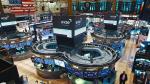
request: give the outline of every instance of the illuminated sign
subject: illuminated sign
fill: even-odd
[[[12,25],[16,25],[18,23],[16,21],[12,21],[10,22],[5,22],[1,23],[1,26],[7,26]]]
[[[104,23],[109,24],[117,25],[117,21],[113,20],[104,20]]]
[[[70,25],[70,24],[72,21],[72,19],[67,19],[69,20],[61,21],[62,26],[63,25]]]

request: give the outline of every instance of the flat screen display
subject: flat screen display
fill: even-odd
[[[9,4],[15,4],[13,5],[19,4],[17,5],[22,4],[22,0],[8,0],[9,2]]]
[[[36,63],[44,63],[44,60],[42,58],[36,57],[34,59],[35,64]]]
[[[104,77],[109,75],[110,73],[111,75],[111,70],[109,69],[105,69],[101,70],[98,74],[99,77]]]
[[[62,61],[58,60],[54,60],[56,66],[57,65],[63,67],[65,67],[65,63]]]
[[[54,64],[54,61],[50,59],[44,59],[44,64],[48,64],[49,65]]]
[[[113,20],[104,20],[104,23],[107,24],[117,25],[117,21]]]
[[[16,25],[18,23],[15,21],[11,21],[13,22],[5,22],[1,23],[1,26],[5,26]]]
[[[85,32],[86,32],[86,27],[81,27],[83,28],[77,29],[75,31],[75,36],[76,36]]]
[[[72,30],[64,29],[54,28],[53,30],[55,34],[65,35],[70,38],[72,38]]]

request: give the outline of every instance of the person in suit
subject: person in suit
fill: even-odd
[[[120,74],[120,84],[125,84],[128,78],[127,79],[127,75],[124,70],[123,73]]]

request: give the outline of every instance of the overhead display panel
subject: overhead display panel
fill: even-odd
[[[142,11],[140,15],[140,19],[148,21],[150,21],[150,0],[145,0],[144,6]]]
[[[142,3],[143,5],[143,0],[99,0],[95,1],[95,0],[94,1],[88,0],[82,0],[77,3],[75,2],[74,1],[72,7],[74,12],[78,11],[78,13],[90,13],[101,12],[102,14],[106,14],[104,13],[108,14],[108,12],[111,12],[115,14],[120,12],[124,14],[139,14],[143,6]]]

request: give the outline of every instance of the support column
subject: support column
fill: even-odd
[[[79,2],[81,1],[77,0],[76,1],[76,9],[75,14],[78,14],[79,12],[78,10],[79,6]]]
[[[68,15],[71,16],[72,14],[72,0],[68,0]]]

